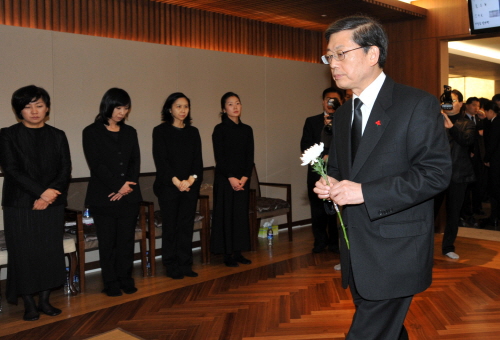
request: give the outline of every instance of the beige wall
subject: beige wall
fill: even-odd
[[[321,112],[321,91],[331,83],[328,69],[322,65],[278,59],[104,38],[0,25],[0,104],[3,112],[0,116],[0,127],[12,125],[16,122],[10,106],[10,97],[17,88],[30,84],[44,87],[51,95],[52,105],[49,123],[65,131],[70,144],[73,164],[73,177],[89,177],[89,171],[83,155],[81,140],[81,130],[93,121],[103,94],[110,87],[121,87],[128,91],[132,99],[132,111],[128,123],[138,129],[142,157],[141,172],[155,171],[151,153],[151,134],[153,127],[160,123],[160,111],[166,97],[172,92],[181,91],[191,98],[193,123],[201,131],[204,166],[214,165],[211,138],[213,127],[220,121],[218,117],[220,96],[229,90],[240,94],[243,106],[242,120],[253,127],[256,146],[255,160],[261,181],[292,183],[293,221],[310,218],[305,181],[306,169],[300,166],[300,140],[305,117]],[[269,191],[270,196],[281,193]]]

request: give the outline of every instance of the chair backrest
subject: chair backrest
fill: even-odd
[[[154,204],[154,208],[155,210],[159,210],[158,198],[157,197],[154,193],[153,188],[156,176],[156,172],[151,172],[149,173],[141,173],[139,177],[139,185],[141,189],[141,192],[143,200],[146,201],[153,202]]]
[[[87,189],[88,183],[91,178],[76,178],[71,180],[68,188],[67,207],[72,209],[81,210],[83,211],[85,208],[85,200]]]
[[[200,190],[200,195],[205,195],[209,197],[209,204],[210,210],[213,210],[213,187],[215,175],[215,168],[216,167],[213,166],[209,167],[205,167],[203,170],[203,179]]]
[[[252,171],[252,176],[250,180],[250,189],[254,189],[256,192],[256,197],[261,197],[260,187],[259,180],[256,168],[254,163],[254,165]]]

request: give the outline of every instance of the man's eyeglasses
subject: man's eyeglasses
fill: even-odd
[[[368,46],[362,46],[360,47],[345,51],[339,50],[334,52],[334,54],[326,55],[321,56],[321,59],[324,64],[330,64],[332,60],[332,58],[336,60],[337,61],[341,61],[345,59],[345,54],[351,51],[352,51],[366,47],[370,47]]]

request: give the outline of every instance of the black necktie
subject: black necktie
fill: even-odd
[[[361,107],[364,103],[358,98],[354,98],[354,115],[351,128],[351,160],[353,163],[359,145],[361,140],[362,134],[362,116]]]

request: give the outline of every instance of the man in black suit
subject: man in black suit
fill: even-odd
[[[334,117],[334,133],[329,160],[329,185],[322,179],[316,183],[315,191],[321,199],[331,199],[342,207],[349,243],[341,236],[341,262],[343,287],[350,287],[356,309],[346,340],[382,340],[409,339],[403,323],[414,294],[424,291],[432,282],[433,247],[433,196],[445,189],[449,183],[451,172],[450,154],[438,101],[435,97],[423,91],[396,83],[383,73],[387,50],[387,36],[380,24],[371,18],[363,16],[342,18],[332,24],[325,33],[328,42],[327,54],[321,58],[328,64],[338,87],[353,90],[353,98],[338,109]]]
[[[469,154],[473,167],[476,180],[473,182],[468,184],[461,213],[463,217],[472,222],[475,223],[473,216],[475,214],[482,215],[482,199],[480,183],[481,183],[484,165],[482,159],[485,155],[481,153],[481,148],[480,146],[482,137],[481,132],[484,123],[479,116],[480,102],[479,98],[475,97],[469,97],[464,105],[464,117],[470,120],[474,125],[475,129],[474,140],[474,144],[470,147]]]
[[[498,220],[500,196],[500,119],[497,117],[500,112],[500,107],[492,101],[484,104],[484,109],[486,116],[490,123],[484,134],[486,150],[484,160],[485,166],[489,167],[488,189],[490,195],[491,211],[489,218],[482,222],[482,227],[492,226],[496,230],[498,226]]]
[[[327,246],[329,250],[338,253],[339,249],[338,242],[338,231],[335,215],[329,215],[326,213],[323,200],[319,199],[313,191],[316,182],[321,176],[313,171],[311,165],[308,165],[307,188],[311,211],[312,227],[314,238],[314,246],[312,250],[313,253],[321,253]],[[336,99],[340,104],[343,103],[343,94],[341,90],[332,87],[324,90],[322,98],[323,112],[319,114],[306,119],[301,140],[301,149],[302,153],[307,149],[314,145],[323,142],[327,148],[329,147],[325,139],[331,140],[332,132],[332,124],[331,119],[328,119],[335,111],[334,105],[329,105],[332,99]],[[325,160],[328,156],[328,150],[324,150],[323,157]]]

